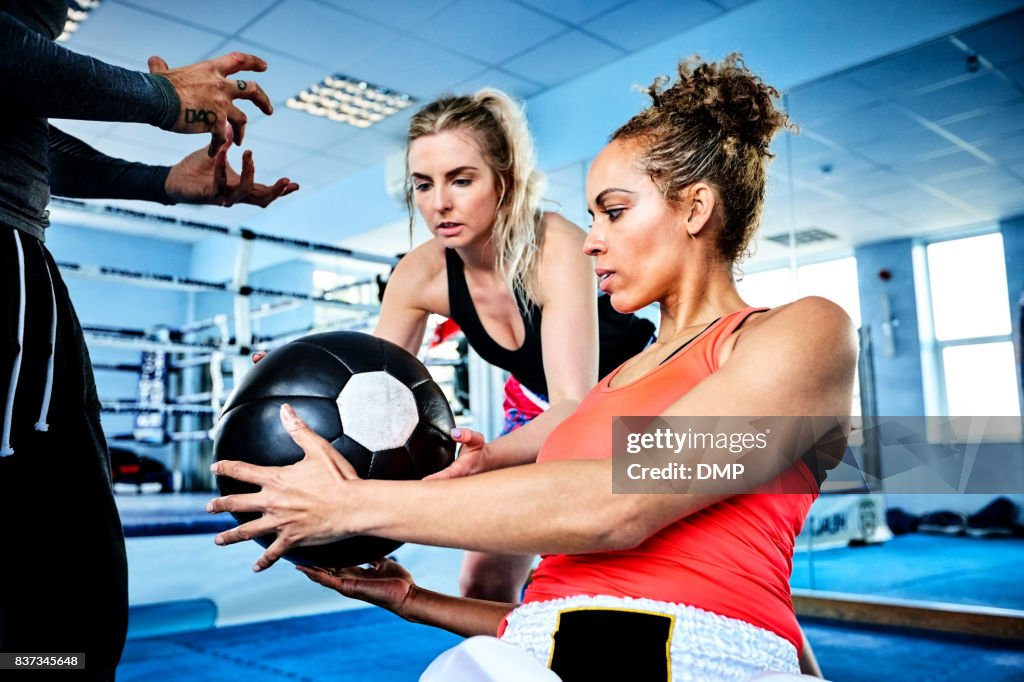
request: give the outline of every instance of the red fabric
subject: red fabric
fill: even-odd
[[[806,490],[808,494],[739,494],[673,523],[633,549],[580,555],[544,555],[525,594],[524,603],[583,594],[640,597],[689,605],[753,624],[784,637],[801,649],[801,634],[794,614],[789,586],[795,540],[818,490],[809,469],[800,461],[760,490],[779,490],[774,485],[782,482],[784,490]],[[718,368],[717,356],[724,341],[754,309],[745,309],[726,316],[660,367],[639,380],[616,388],[608,387],[618,370],[602,380],[580,405],[545,441],[537,460],[609,458],[612,454],[612,421],[615,416],[658,415]]]
[[[433,348],[439,345],[461,331],[459,326],[453,319],[447,319],[436,325],[433,335],[429,344],[429,348]]]

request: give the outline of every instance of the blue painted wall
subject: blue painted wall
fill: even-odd
[[[874,365],[878,414],[889,416],[913,416],[925,414],[922,380],[921,348],[919,338],[911,240],[905,239],[862,245],[854,250],[857,263],[862,321],[870,329],[874,351],[871,358]],[[888,296],[892,319],[896,323],[893,328],[893,342],[894,352],[891,356],[886,353],[883,331],[884,296]],[[879,276],[881,270],[888,270],[893,277],[888,281],[882,281]]]

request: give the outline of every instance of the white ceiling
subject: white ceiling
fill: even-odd
[[[250,109],[246,146],[254,151],[259,179],[269,180],[285,174],[304,186],[286,202],[319,206],[348,181],[400,150],[410,110],[365,131],[285,108],[284,100],[333,72],[341,72],[427,100],[448,92],[494,85],[528,101],[574,79],[704,25],[742,20],[749,2],[730,0],[412,0],[177,0],[173,3],[138,0],[106,0],[65,45],[130,68],[143,69],[149,54],[160,54],[173,67],[234,50],[256,53],[269,61],[271,70],[255,76],[277,107],[271,118]],[[786,104],[802,132],[780,138],[762,230],[765,235],[816,226],[839,236],[800,253],[993,221],[1024,212],[1024,12],[1020,3],[992,2],[986,18],[927,41],[889,39],[872,60],[788,87]],[[174,136],[147,126],[63,121],[55,123],[109,154],[154,163],[170,163],[203,143],[194,136]],[[347,211],[347,246],[393,253],[406,250],[408,235],[402,221],[360,220],[357,207]],[[550,171],[550,193],[570,218],[583,222],[582,181],[591,153]],[[227,225],[258,219],[262,230],[272,226],[276,207],[263,213],[252,207],[149,209]],[[815,58],[811,48],[828,53],[829,41],[861,40],[856,26],[836,26],[834,36],[807,32],[763,38],[793,45],[793,59]],[[618,93],[594,93],[589,101],[565,101],[566,112],[600,106],[603,97],[625,96]],[[762,242],[756,258],[766,262],[786,256],[785,248]],[[290,234],[320,241],[337,241],[313,225]],[[978,70],[968,71],[967,56],[977,55]]]

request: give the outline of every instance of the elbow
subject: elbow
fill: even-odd
[[[608,504],[600,513],[590,514],[588,527],[585,534],[587,548],[582,551],[618,551],[630,549],[642,543],[652,532],[637,506],[630,500]]]

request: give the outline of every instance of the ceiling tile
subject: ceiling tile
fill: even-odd
[[[252,74],[246,79],[256,81],[265,91],[277,110],[284,106],[285,101],[329,75],[331,71],[321,66],[313,65],[245,40],[234,39],[223,46],[223,52],[238,51],[254,54],[264,59],[268,64],[268,71]],[[241,106],[250,116],[250,120],[257,116],[263,116],[254,107]]]
[[[872,163],[856,156],[843,152],[837,151],[818,159],[804,163],[793,163],[793,170],[794,176],[808,183],[833,189],[836,184],[840,185],[861,174],[876,169]]]
[[[798,87],[786,95],[786,103],[790,118],[798,125],[812,125],[816,121],[843,113],[853,109],[859,109],[880,100],[883,96],[866,88],[851,78],[842,76],[815,82],[810,85]]]
[[[1024,13],[1018,13],[1014,16],[997,21],[973,30],[958,33],[957,37],[973,50],[995,64],[1000,64],[1017,60],[1024,58]]]
[[[898,96],[961,76],[966,73],[966,54],[947,40],[939,40],[856,69],[848,73],[848,77],[864,86],[873,92],[888,96]]]
[[[720,8],[703,0],[689,0],[685,2],[665,2],[661,0],[633,0],[587,22],[582,26],[588,31],[614,44],[630,50],[636,50],[682,32],[723,13]]]
[[[525,4],[532,6],[538,10],[557,17],[565,21],[576,24],[583,22],[617,5],[622,4],[622,0],[559,0],[555,2],[548,0],[520,0]]]
[[[973,116],[959,118],[952,123],[943,123],[942,127],[968,142],[984,141],[1024,132],[1024,100],[993,106],[987,110]]]
[[[1016,83],[1018,87],[1024,88],[1024,60],[1019,60],[1014,62],[1002,65],[996,68]]]
[[[401,31],[406,31],[424,22],[446,6],[452,4],[452,0],[416,0],[412,3],[408,0],[332,0],[324,0],[329,4],[363,18],[382,23]]]
[[[359,130],[352,136],[337,144],[324,147],[323,151],[331,156],[335,156],[344,160],[365,165],[382,161],[391,154],[404,148],[404,137],[386,136],[368,129]]]
[[[122,56],[137,69],[145,69],[148,56],[159,55],[172,67],[190,64],[200,60],[209,52],[223,41],[225,35],[186,25],[182,23],[112,2],[100,4],[88,21],[84,22],[67,44],[67,48],[87,53],[93,50]]]
[[[878,165],[893,166],[949,149],[952,145],[948,139],[924,127],[920,127],[916,130],[909,130],[899,135],[884,138],[875,142],[858,145],[855,151],[860,155],[871,160]]]
[[[904,192],[914,187],[898,173],[884,170],[876,170],[867,172],[849,180],[836,190],[856,203],[870,203],[874,196]]]
[[[984,72],[973,78],[958,82],[950,86],[907,97],[900,100],[908,109],[929,120],[934,121],[1018,100],[1021,96],[1021,92],[1011,84],[992,72]]]
[[[413,30],[415,36],[489,64],[494,65],[537,45],[565,29],[564,24],[549,18],[531,9],[507,0],[460,0]]]
[[[291,179],[299,183],[302,189],[313,189],[322,187],[342,179],[360,169],[362,165],[346,160],[321,154],[313,154],[301,158],[283,167],[273,169],[275,174],[287,175]]]
[[[168,19],[189,24],[196,27],[227,35],[233,34],[257,17],[277,0],[219,0],[212,2],[205,0],[176,0],[172,3],[155,3],[144,0],[117,0],[117,4],[129,6],[135,9]]]
[[[996,163],[1007,165],[1011,165],[1021,160],[1024,160],[1024,133],[1015,135],[995,138],[985,142],[978,144],[978,149],[994,159]]]
[[[247,128],[247,139],[262,139],[291,144],[310,152],[315,152],[354,135],[359,129],[348,125],[284,106],[276,107],[273,116],[251,117]]]
[[[459,93],[470,93],[485,87],[491,87],[499,89],[521,100],[525,100],[543,89],[544,85],[530,80],[524,79],[499,69],[488,69],[456,85],[452,92]]]
[[[487,68],[485,64],[417,39],[405,36],[385,44],[349,66],[349,75],[372,82],[377,85],[409,94],[424,102],[435,98],[443,92],[451,90],[454,85]]]
[[[895,164],[899,172],[910,178],[927,182],[929,178],[938,177],[972,168],[988,165],[984,161],[965,151],[955,151],[955,152],[936,157],[928,157],[909,161],[905,163]]]
[[[906,115],[902,110],[890,103],[880,103],[833,117],[808,125],[803,128],[807,133],[812,133],[847,149],[852,149],[861,143],[900,135],[919,129],[919,125]]]
[[[556,37],[529,51],[504,63],[502,68],[519,75],[552,86],[594,69],[625,54],[625,52],[602,41],[573,29]]]
[[[1020,193],[1024,192],[1024,182],[1002,169],[990,168],[979,168],[974,172],[960,177],[928,182],[934,187],[953,196],[969,201],[974,198],[982,197],[987,195],[1007,192]]]
[[[320,64],[332,71],[344,71],[346,67],[369,52],[395,39],[398,33],[377,23],[370,22],[332,7],[307,0],[284,0],[240,34],[241,38],[257,44],[272,47],[305,61]]]

